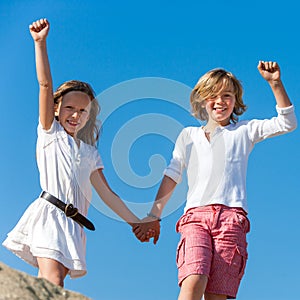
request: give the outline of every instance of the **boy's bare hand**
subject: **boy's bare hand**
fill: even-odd
[[[140,223],[133,227],[133,231],[137,238],[142,242],[149,242],[149,239],[153,237],[153,243],[156,244],[159,238],[160,232],[160,222],[157,220],[153,220],[153,218],[151,217],[147,217],[143,219],[142,218],[141,223]]]
[[[263,61],[259,61],[259,63],[257,67],[261,75],[265,80],[269,82],[280,81],[280,70],[279,65],[275,62],[271,61],[267,62]]]

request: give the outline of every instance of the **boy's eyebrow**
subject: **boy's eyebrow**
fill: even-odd
[[[231,88],[224,88],[226,89],[222,89],[221,88],[220,93],[227,92],[234,93],[234,90]]]
[[[234,94],[235,93],[234,90],[230,89],[221,89],[221,90],[213,92],[213,93],[210,94],[213,95],[218,95],[222,93],[233,93]]]

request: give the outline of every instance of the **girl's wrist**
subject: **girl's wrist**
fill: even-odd
[[[137,217],[136,216],[132,219],[127,221],[128,224],[133,227],[134,225],[135,227],[137,223],[138,224],[142,221]]]
[[[37,40],[34,40],[35,45],[41,47],[46,47],[46,39],[41,39]]]

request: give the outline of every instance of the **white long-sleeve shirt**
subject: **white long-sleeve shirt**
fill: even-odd
[[[172,179],[177,183],[181,183],[182,175],[185,169],[187,173],[188,187],[187,201],[184,211],[186,211],[190,208],[214,204],[222,204],[231,207],[242,207],[247,213],[248,209],[246,195],[246,175],[248,158],[255,144],[267,138],[280,135],[294,130],[297,126],[297,122],[293,106],[285,108],[275,107],[279,115],[270,119],[243,121],[223,127],[217,127],[209,142],[204,133],[203,127],[188,127],[183,129],[177,139],[170,164],[165,170],[164,174]]]

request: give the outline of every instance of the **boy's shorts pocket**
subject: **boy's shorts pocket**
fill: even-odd
[[[242,278],[244,274],[245,269],[248,256],[247,250],[239,246],[238,247],[237,245],[232,254],[232,256],[229,268],[228,269],[228,273],[237,278]]]
[[[178,269],[184,264],[185,260],[185,239],[186,238],[182,237],[179,242],[177,247],[176,256],[176,264]]]

